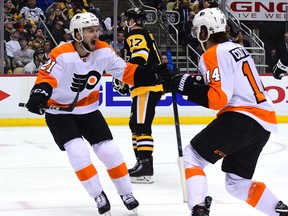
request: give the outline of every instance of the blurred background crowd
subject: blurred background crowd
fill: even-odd
[[[8,0],[4,0],[4,49],[5,61],[4,74],[36,74],[39,67],[48,60],[51,49],[61,43],[72,40],[71,33],[69,29],[69,21],[75,14],[89,11],[96,15],[100,21],[101,34],[100,39],[108,42],[115,49],[117,54],[121,56],[124,48],[125,32],[125,24],[120,14],[117,20],[117,38],[113,41],[113,10],[110,15],[101,16],[101,8],[98,7],[99,0]],[[148,0],[147,4],[161,11],[166,10],[173,10],[178,12],[180,21],[176,26],[179,33],[179,46],[185,48],[188,44],[200,54],[202,53],[201,47],[192,32],[192,22],[195,15],[199,10],[209,7],[218,7],[218,0],[169,0]],[[273,46],[267,50],[266,58],[267,70],[269,72],[271,68],[284,53],[288,52],[288,33],[285,33],[282,42],[276,46]],[[226,29],[229,39],[246,47],[251,47],[250,43],[246,36],[244,31],[240,30],[235,33],[229,21]],[[196,60],[196,56],[191,55],[191,58]]]

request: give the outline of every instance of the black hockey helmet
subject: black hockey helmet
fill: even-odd
[[[146,21],[146,15],[144,10],[137,7],[134,7],[129,9],[124,13],[124,16],[128,17],[127,18],[128,21],[131,17],[132,18],[134,19],[136,24],[139,25],[143,25]]]

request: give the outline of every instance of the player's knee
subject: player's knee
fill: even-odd
[[[86,144],[83,139],[79,138],[74,138],[76,139],[71,140],[64,145],[65,148],[68,155],[68,156],[70,163],[74,169],[74,170],[78,170],[91,164],[91,160],[89,150]]]
[[[93,149],[99,160],[103,162],[105,166],[109,169],[109,168],[114,167],[122,163],[124,160],[119,148],[118,147],[112,140],[107,140],[93,145]]]
[[[210,163],[207,161],[198,154],[192,146],[193,145],[189,144],[184,148],[183,155],[183,157],[185,168],[190,167],[195,167],[193,166],[201,167],[203,169]]]
[[[250,186],[251,186],[252,180],[243,178],[234,174],[228,173],[226,173],[226,177],[225,186],[228,193],[233,196],[241,200],[245,200],[247,199]]]

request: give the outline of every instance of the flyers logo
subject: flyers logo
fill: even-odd
[[[101,78],[101,74],[99,72],[95,71],[91,71],[87,74],[85,75],[75,74],[75,72],[73,78],[70,89],[74,92],[80,92],[84,90],[85,88],[89,90],[93,89],[99,82]]]

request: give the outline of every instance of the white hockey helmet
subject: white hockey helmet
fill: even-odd
[[[99,26],[99,20],[94,14],[89,12],[84,12],[86,13],[79,13],[73,16],[70,22],[70,31],[74,39],[79,42],[83,40],[83,28],[94,26]],[[79,30],[78,31],[81,37],[81,39],[80,41],[76,39],[76,35],[75,30]]]
[[[195,16],[193,20],[193,27],[195,35],[197,35],[197,39],[202,43],[206,42],[210,37],[211,34],[213,34],[226,31],[226,18],[224,13],[218,8],[207,8],[198,12]],[[200,35],[202,25],[203,27],[204,25],[207,29],[207,34],[208,32],[207,38],[201,40]]]

